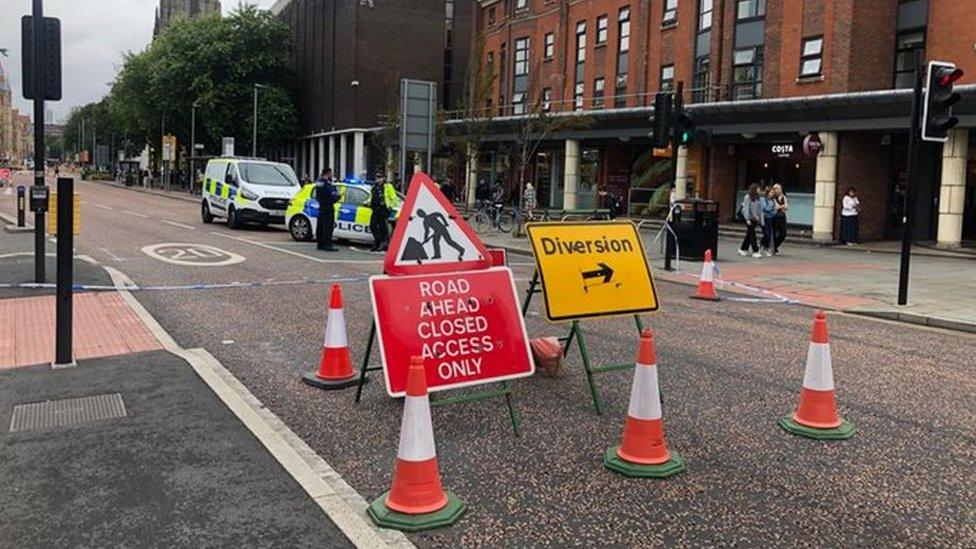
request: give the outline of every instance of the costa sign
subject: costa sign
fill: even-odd
[[[405,276],[373,276],[369,281],[387,392],[392,397],[405,395],[407,374],[412,355],[423,357],[429,390],[436,391],[527,376],[534,372],[534,365],[530,358],[528,340],[511,271],[504,266],[485,270]]]
[[[810,157],[817,157],[822,150],[823,144],[817,132],[811,132],[803,139],[803,150],[804,154]]]

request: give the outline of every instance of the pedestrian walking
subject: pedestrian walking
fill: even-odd
[[[331,168],[325,168],[320,178],[315,182],[316,188],[316,198],[319,204],[319,210],[316,227],[317,249],[326,251],[339,251],[333,242],[333,233],[335,225],[335,205],[339,197],[339,193],[334,185]]]
[[[446,179],[440,186],[440,190],[445,197],[449,201],[453,203],[455,198],[455,189],[453,184],[450,179]]]
[[[859,215],[861,208],[860,200],[856,188],[852,186],[847,189],[842,201],[840,236],[840,243],[847,245],[851,245],[859,243]]]
[[[763,213],[763,219],[761,245],[763,254],[768,257],[772,255],[773,235],[773,219],[775,212],[775,203],[772,197],[772,190],[770,186],[764,185],[760,191],[760,200]]]
[[[787,211],[789,206],[787,197],[783,191],[781,184],[778,183],[773,185],[771,194],[774,205],[774,213],[772,221],[773,247],[773,255],[777,255],[781,246],[787,235]]]
[[[537,194],[534,185],[530,182],[526,182],[525,188],[523,192],[523,209],[529,212],[537,208]]]
[[[756,228],[763,226],[763,215],[760,200],[759,185],[754,183],[750,186],[746,195],[740,207],[741,214],[746,224],[746,234],[742,244],[739,250],[739,254],[743,256],[749,255],[748,251],[751,247],[753,258],[762,258],[757,241]]]

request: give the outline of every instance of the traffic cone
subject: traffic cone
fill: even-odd
[[[651,330],[643,329],[638,348],[636,365],[632,386],[628,412],[621,444],[607,449],[604,454],[604,463],[607,468],[628,476],[635,477],[668,478],[684,470],[684,462],[678,453],[667,449],[664,436],[655,347]]]
[[[417,356],[413,356],[409,367],[397,458],[391,490],[374,500],[366,511],[378,526],[412,532],[451,525],[459,519],[466,510],[466,504],[450,492],[446,492],[442,487],[436,453],[423,360]]]
[[[837,415],[829,339],[826,317],[823,311],[818,311],[815,316],[807,360],[803,384],[797,409],[793,415],[784,417],[779,423],[782,428],[794,434],[816,439],[839,440],[850,438],[854,433],[854,426]]]
[[[306,384],[323,389],[330,390],[346,388],[357,384],[356,374],[353,370],[348,345],[342,302],[341,289],[337,282],[332,285],[330,304],[327,316],[326,331],[319,370],[304,374],[302,379]]]
[[[721,301],[715,290],[714,285],[714,271],[715,269],[711,249],[706,249],[704,256],[703,265],[700,277],[697,293],[690,297],[694,299],[713,301]]]

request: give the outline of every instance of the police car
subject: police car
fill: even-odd
[[[301,191],[301,186],[292,168],[286,164],[253,159],[237,158],[221,158],[209,160],[204,175],[201,209],[202,222],[211,224],[215,218],[224,218],[231,229],[241,228],[244,223],[253,222],[263,225],[284,223],[289,201]]]
[[[339,194],[335,207],[335,216],[336,222],[333,235],[335,239],[343,239],[360,243],[371,244],[374,240],[369,228],[372,212],[369,204],[371,183],[357,180],[348,180],[334,183]],[[292,200],[286,212],[286,224],[292,237],[299,241],[314,240],[317,220],[319,213],[319,204],[315,196],[315,184],[306,184]],[[401,212],[399,207],[390,213],[390,220],[395,222]],[[403,196],[398,193],[402,205]]]

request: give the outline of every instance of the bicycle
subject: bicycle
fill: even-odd
[[[474,215],[473,221],[476,231],[483,232],[493,228],[505,233],[511,232],[514,226],[514,215],[509,211],[503,207],[502,203],[489,203],[481,205]]]

